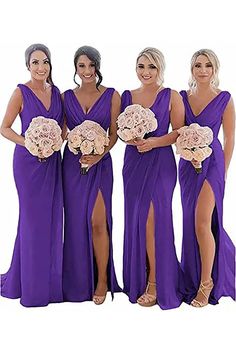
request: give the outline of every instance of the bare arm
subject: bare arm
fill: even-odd
[[[115,91],[112,98],[111,117],[111,124],[109,130],[109,136],[110,142],[108,147],[106,147],[104,154],[105,155],[108,151],[112,150],[111,149],[115,144],[118,138],[117,133],[117,123],[116,123],[118,115],[120,114],[120,110],[121,100],[119,93],[116,91]]]
[[[235,140],[235,111],[233,99],[231,98],[227,105],[223,115],[223,122],[222,120],[223,125],[224,143],[223,142],[224,147],[225,167],[226,174],[229,167],[233,152]]]
[[[11,128],[17,116],[20,112],[22,107],[22,96],[21,92],[19,88],[16,88],[11,97],[6,110],[1,126],[0,131],[3,136],[9,140],[17,144],[24,146],[24,137],[18,134]]]
[[[66,140],[67,136],[68,130],[66,122],[66,117],[64,113],[63,122],[62,133],[62,137],[63,141]],[[61,96],[63,103],[64,101],[64,92]]]
[[[184,105],[182,101],[182,98],[177,91],[172,90],[171,92],[170,111],[170,118],[171,124],[173,131],[160,137],[151,137],[145,140],[144,140],[142,145],[138,147],[139,152],[145,152],[150,150],[153,148],[168,146],[174,143],[175,143],[176,140],[178,136],[177,130],[184,125],[185,114]]]

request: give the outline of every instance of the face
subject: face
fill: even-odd
[[[49,60],[44,52],[40,51],[37,50],[32,53],[30,57],[29,68],[31,75],[31,77],[37,80],[46,80],[48,77],[50,73],[50,67]]]
[[[78,58],[77,65],[77,73],[81,80],[85,83],[90,83],[96,80],[95,63],[90,60],[86,55],[82,55]]]
[[[158,79],[158,70],[156,66],[151,63],[149,59],[144,56],[141,56],[138,60],[136,68],[136,72],[139,80],[145,85],[156,83],[157,83]]]
[[[199,56],[198,56],[194,65],[192,71],[193,76],[198,83],[210,83],[211,80],[213,75],[213,65],[205,55],[201,55]]]

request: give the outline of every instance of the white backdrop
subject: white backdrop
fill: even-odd
[[[165,86],[179,90],[187,88],[191,54],[201,48],[210,48],[216,52],[221,62],[220,79],[220,88],[231,92],[236,100],[235,84],[236,43],[233,38],[236,30],[233,6],[233,1],[227,0],[223,2],[202,0],[196,2],[180,0],[176,1],[122,1],[110,2],[103,0],[52,2],[43,0],[36,2],[22,0],[20,1],[8,1],[0,6],[0,66],[1,70],[0,93],[0,116],[3,117],[9,97],[17,84],[26,82],[30,77],[24,63],[24,51],[30,44],[38,42],[46,44],[52,52],[53,80],[61,91],[74,87],[73,78],[73,56],[76,49],[85,44],[96,47],[102,56],[103,85],[115,88],[121,93],[125,89],[137,88],[139,84],[135,72],[135,62],[137,54],[146,46],[158,47],[164,54],[166,59]],[[58,352],[103,353],[129,351],[140,353],[159,350],[163,353],[169,352],[194,353],[217,350],[226,352],[234,347],[232,335],[234,330],[236,310],[233,301],[229,299],[222,299],[219,306],[209,306],[203,309],[194,309],[184,304],[177,310],[161,311],[157,306],[149,309],[130,304],[124,294],[118,294],[112,303],[109,296],[103,306],[97,307],[92,303],[50,305],[46,308],[28,309],[21,307],[18,300],[11,300],[0,298],[0,326],[1,348],[4,354],[15,352],[26,354],[52,350]],[[0,218],[0,273],[4,273],[9,267],[15,238],[18,218],[18,201],[12,173],[12,160],[14,144],[0,137]],[[124,145],[119,141],[112,151],[114,171],[113,224],[114,259],[119,282],[122,284],[123,211],[123,188],[121,174],[123,159]],[[224,226],[236,244],[235,209],[234,205],[236,193],[236,155],[234,154],[227,180],[224,208]],[[182,216],[178,184],[174,194],[173,209],[177,252],[180,257],[182,230]],[[18,117],[13,128],[20,133],[20,121]]]

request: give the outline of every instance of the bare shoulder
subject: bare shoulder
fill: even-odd
[[[182,97],[178,91],[174,90],[171,89],[171,102],[173,103],[177,102],[181,102],[182,101]]]
[[[120,100],[121,98],[121,97],[118,91],[115,90],[113,93],[113,95],[112,99],[115,100]]]
[[[15,89],[12,94],[10,100],[12,102],[21,104],[22,102],[22,93],[19,87],[15,88]]]
[[[115,90],[112,97],[112,105],[120,107],[121,102],[121,98],[119,93]]]

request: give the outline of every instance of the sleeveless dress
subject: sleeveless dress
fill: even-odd
[[[205,180],[210,184],[215,198],[215,206],[212,217],[212,232],[214,236],[216,244],[216,252],[213,267],[212,275],[214,286],[209,299],[209,303],[213,304],[217,304],[219,299],[223,296],[229,296],[235,299],[235,247],[223,227],[222,219],[223,217],[223,203],[225,184],[225,170],[224,155],[221,144],[218,138],[218,134],[222,123],[222,119],[224,111],[231,97],[229,92],[225,91],[220,92],[197,116],[193,114],[186,91],[181,91],[186,112],[185,124],[189,125],[193,123],[197,123],[202,126],[208,126],[213,130],[212,155],[202,163],[202,174],[197,174],[190,162],[180,159],[179,168],[179,178],[181,190],[181,195],[183,211],[183,235],[182,258],[182,265],[185,275],[186,291],[185,300],[188,304],[195,298],[200,284],[201,270],[201,264],[198,244],[195,232],[195,210],[199,194]]]
[[[130,302],[135,303],[140,296],[144,293],[147,283],[146,254],[146,223],[151,202],[153,202],[155,222],[155,250],[156,268],[157,302],[162,309],[169,309],[178,307],[181,303],[182,299],[182,271],[176,255],[174,240],[174,236],[172,214],[172,202],[173,192],[176,184],[177,174],[176,164],[172,148],[171,146],[155,148],[148,152],[140,154],[135,146],[127,145],[125,153],[123,171],[125,210],[124,248],[123,265],[124,292],[129,296]],[[158,121],[158,126],[157,130],[146,135],[148,137],[154,136],[158,137],[167,134],[170,123],[170,118],[169,107],[171,91],[168,87],[159,92],[154,103],[150,108],[154,113]],[[125,91],[122,95],[122,112],[127,106],[132,104],[132,97],[130,91]]]
[[[5,297],[14,299],[19,297],[22,305],[27,307],[36,306],[45,306],[52,302],[62,302],[62,245],[63,199],[61,165],[61,156],[60,152],[55,152],[43,162],[39,162],[37,157],[33,156],[24,146],[16,145],[14,153],[13,168],[15,181],[19,199],[19,217],[18,228],[11,265],[7,273],[1,276],[1,295]],[[23,109],[20,114],[23,137],[33,117],[42,116],[56,120],[61,127],[63,120],[63,108],[60,93],[57,87],[52,86],[50,108],[47,110],[43,104],[29,87],[23,84],[19,84],[23,99]]]
[[[109,258],[107,271],[108,281],[108,290],[112,293],[120,291],[116,278],[113,260],[112,239],[112,200],[113,177],[112,162],[110,153],[107,153],[98,163],[91,167],[86,175],[80,175],[80,165],[79,160],[82,154],[75,155],[69,151],[67,144],[64,151],[63,164],[63,179],[65,211],[65,232],[64,249],[63,272],[63,287],[64,301],[80,302],[92,299],[95,289],[97,281],[97,269],[95,259],[93,252],[91,218],[97,196],[100,189],[105,204],[107,225],[109,240]],[[69,90],[64,93],[64,108],[67,121],[67,126],[71,130],[85,120],[90,120],[99,123],[106,131],[110,127],[111,119],[111,100],[114,92],[114,88],[107,88],[94,104],[86,115],[83,110],[73,91]]]

